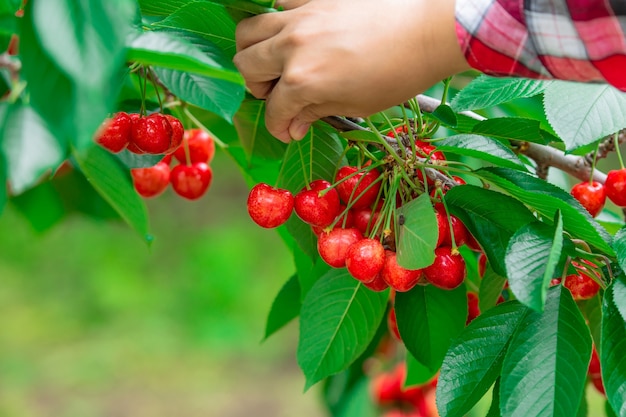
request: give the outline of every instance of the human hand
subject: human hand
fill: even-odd
[[[266,100],[266,124],[269,132],[282,141],[288,142],[292,139],[301,139],[307,132],[312,122],[328,115],[366,116],[403,102],[449,76],[469,68],[457,42],[454,18],[454,0],[385,0],[282,0],[284,11],[256,16],[242,21],[237,27],[236,35],[238,52],[233,61],[246,80],[249,90],[255,97]]]

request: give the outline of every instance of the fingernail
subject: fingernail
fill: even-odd
[[[297,122],[294,124],[290,125],[289,132],[293,140],[301,140],[307,133],[311,125],[310,123]]]

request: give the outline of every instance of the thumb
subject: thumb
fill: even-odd
[[[296,140],[300,140],[307,134],[310,127],[312,123],[327,115],[319,113],[313,105],[310,105],[303,108],[301,112],[296,115],[292,120],[289,126],[289,133],[292,139]]]

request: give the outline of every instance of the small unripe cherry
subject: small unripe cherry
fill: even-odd
[[[355,228],[335,228],[327,232],[322,232],[318,238],[317,247],[321,258],[329,265],[335,268],[343,268],[346,264],[346,255],[350,246],[363,238],[363,236],[360,231]]]
[[[424,269],[424,276],[433,285],[440,288],[450,290],[455,288],[462,284],[466,274],[466,268],[464,258],[457,252],[453,252],[451,247],[443,246],[435,249],[435,258],[434,263]]]
[[[369,238],[365,238],[352,244],[348,249],[346,256],[346,266],[350,274],[356,279],[363,282],[369,282],[373,281],[382,269],[385,261],[385,251],[380,241]]]
[[[252,220],[258,225],[265,228],[275,228],[285,223],[289,218],[293,210],[294,202],[294,197],[288,190],[276,188],[264,183],[259,183],[252,188],[248,196],[247,203],[248,212]]]

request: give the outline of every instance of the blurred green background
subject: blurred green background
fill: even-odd
[[[295,360],[298,327],[295,321],[262,344],[265,320],[275,294],[294,271],[293,260],[275,231],[261,229],[250,220],[245,209],[248,188],[236,165],[220,151],[213,162],[214,178],[210,191],[199,201],[189,202],[169,191],[148,202],[154,242],[150,249],[125,223],[92,219],[84,215],[71,215],[45,233],[37,233],[15,206],[10,204],[0,219],[0,417],[149,416],[272,416],[324,416],[316,388],[303,395],[304,380]]]

